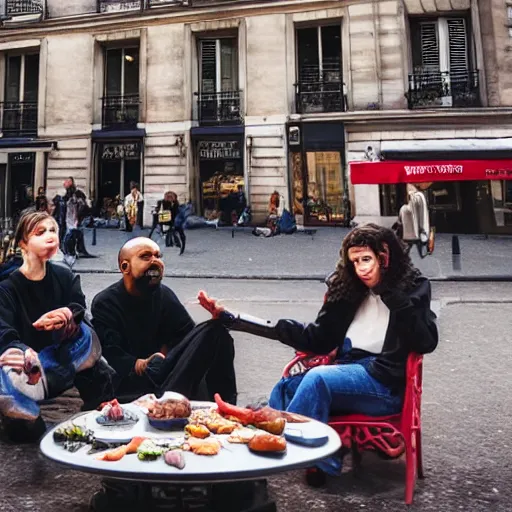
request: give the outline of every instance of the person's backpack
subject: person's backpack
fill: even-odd
[[[287,209],[284,209],[282,214],[278,222],[278,232],[285,234],[293,234],[297,229],[295,218],[293,216]]]

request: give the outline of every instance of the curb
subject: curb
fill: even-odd
[[[259,274],[254,275],[246,274],[233,275],[227,274],[220,275],[218,274],[209,274],[171,273],[165,273],[164,278],[191,279],[209,279],[232,280],[278,281],[315,281],[324,282],[328,274],[292,275],[283,275],[283,276]],[[432,282],[512,282],[512,274],[510,275],[476,275],[472,276],[458,275],[438,276],[428,278]],[[80,274],[120,274],[118,270],[95,269],[73,269],[73,272]]]

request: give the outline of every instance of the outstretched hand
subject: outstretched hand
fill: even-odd
[[[63,307],[49,312],[40,317],[37,321],[33,323],[33,327],[38,330],[43,331],[54,331],[59,330],[68,326],[71,322],[73,318],[73,314],[71,310],[67,307]]]
[[[217,304],[217,301],[214,299],[209,297],[205,291],[201,290],[198,294],[198,300],[200,305],[204,308],[212,315],[213,319],[218,319],[225,311],[224,307]]]

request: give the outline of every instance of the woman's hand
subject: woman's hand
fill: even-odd
[[[0,357],[0,367],[7,366],[11,367],[20,374],[23,371],[25,363],[25,354],[22,349],[14,348],[8,348]]]
[[[43,331],[54,331],[59,330],[68,326],[72,322],[73,318],[73,313],[68,307],[64,307],[49,312],[40,317],[37,321],[33,323],[33,327],[38,330]]]
[[[218,319],[225,311],[224,307],[219,305],[215,299],[209,297],[205,292],[201,290],[198,294],[198,300],[200,305],[208,311],[212,315],[213,319]]]

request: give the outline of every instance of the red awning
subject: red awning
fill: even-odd
[[[365,161],[350,162],[350,176],[352,184],[382,184],[405,183],[415,183],[439,181],[486,180],[512,180],[512,160],[449,160],[445,161],[379,161],[375,162]]]

